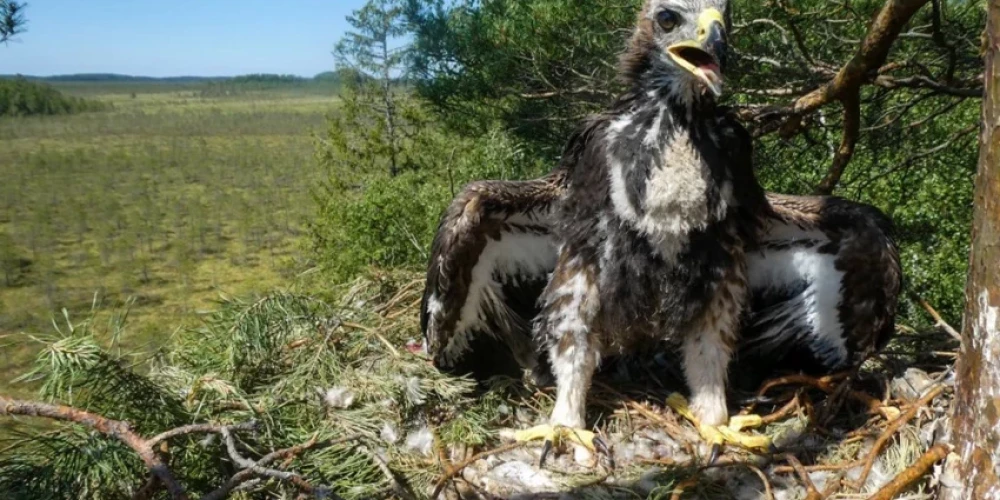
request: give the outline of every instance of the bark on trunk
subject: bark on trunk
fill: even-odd
[[[986,95],[983,104],[981,150],[975,197],[975,214],[970,272],[967,288],[967,303],[963,328],[963,345],[958,364],[957,396],[955,401],[954,442],[959,459],[959,476],[964,484],[963,498],[979,500],[1000,500],[1000,0],[988,0],[989,12],[987,24],[986,81]]]

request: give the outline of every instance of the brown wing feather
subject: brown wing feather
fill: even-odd
[[[537,299],[554,265],[556,245],[551,236],[549,214],[563,191],[563,175],[557,172],[543,178],[527,181],[485,181],[468,184],[456,198],[442,217],[433,245],[421,311],[421,324],[428,352],[440,368],[463,373],[473,372],[480,379],[496,374],[507,373],[533,364],[535,350],[531,344],[530,327]]]
[[[772,206],[775,219],[808,231],[820,231],[829,238],[829,242],[816,250],[832,253],[835,257],[836,268],[843,272],[839,318],[850,350],[858,357],[863,357],[884,346],[894,332],[896,310],[902,282],[902,273],[897,246],[893,238],[894,229],[891,220],[878,209],[869,205],[829,196],[797,196],[768,194],[768,200]]]

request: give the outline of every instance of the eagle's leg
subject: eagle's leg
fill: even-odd
[[[759,416],[740,416],[730,420],[726,400],[726,384],[729,366],[736,343],[740,322],[747,296],[747,287],[744,267],[737,258],[738,264],[729,269],[709,302],[703,317],[696,327],[684,340],[682,348],[684,373],[691,392],[691,404],[677,394],[668,399],[668,405],[695,425],[704,439],[712,445],[710,462],[714,462],[721,450],[722,444],[729,443],[752,449],[770,449],[770,441],[765,437],[739,433],[743,429],[760,425]]]
[[[548,346],[548,353],[557,387],[556,402],[548,424],[520,432],[514,437],[520,441],[544,440],[545,444],[539,463],[544,466],[545,458],[551,449],[568,442],[579,444],[591,452],[599,452],[611,457],[607,446],[597,435],[586,429],[585,415],[586,396],[601,357],[601,349],[592,327],[599,303],[595,274],[591,268],[577,265],[578,259],[572,259],[568,262],[560,262],[543,297],[544,306],[535,328],[535,335],[542,345]]]

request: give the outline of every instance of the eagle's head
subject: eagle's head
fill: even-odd
[[[726,60],[727,0],[646,0],[628,50],[623,57],[621,71],[627,83],[648,90],[664,91],[673,99],[690,104],[718,99],[722,92],[722,71]]]

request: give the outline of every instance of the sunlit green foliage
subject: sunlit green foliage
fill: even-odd
[[[307,442],[356,436],[353,440],[303,453],[286,465],[344,498],[371,498],[391,487],[368,448],[397,463],[409,463],[401,472],[425,485],[434,478],[418,458],[392,445],[415,429],[408,426],[421,419],[463,420],[461,408],[472,408],[470,381],[445,377],[419,356],[389,350],[377,337],[343,327],[344,321],[370,321],[371,312],[336,306],[306,296],[279,293],[249,301],[226,299],[201,327],[179,332],[171,351],[160,355],[134,357],[121,354],[117,342],[129,336],[125,314],[119,315],[105,327],[93,317],[78,322],[60,317],[55,333],[38,339],[44,346],[27,378],[39,380],[45,400],[69,404],[112,418],[129,420],[135,431],[146,437],[186,424],[204,421],[223,424],[257,422],[255,430],[238,433],[239,446],[249,458]],[[0,490],[10,499],[65,498],[99,499],[132,497],[149,474],[133,451],[116,441],[70,424],[57,424],[40,437],[29,438],[20,431],[0,433]],[[220,486],[236,471],[218,438],[195,434],[170,441],[167,461],[194,499]],[[260,494],[293,495],[295,488],[271,482],[248,485]],[[358,287],[353,300],[378,300],[378,285]],[[352,394],[348,403],[330,401],[324,394],[333,388]],[[398,329],[391,342],[399,344],[413,322],[406,319],[407,329]],[[485,415],[461,427],[475,426]],[[490,411],[480,402],[475,411]]]

